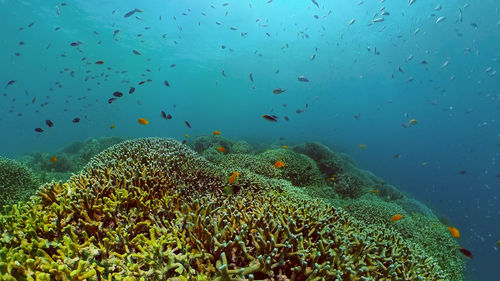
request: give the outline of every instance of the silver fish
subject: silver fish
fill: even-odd
[[[315,59],[316,55],[317,54],[313,54],[310,58],[311,61]]]
[[[440,16],[442,17],[438,17],[438,18],[435,23],[436,23],[436,24],[441,22],[447,19],[446,18],[445,16]]]
[[[354,18],[350,20],[349,25],[353,25],[351,24],[355,23],[356,20]]]

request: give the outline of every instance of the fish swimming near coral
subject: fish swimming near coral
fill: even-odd
[[[277,168],[281,168],[285,166],[285,163],[282,161],[277,161],[274,163],[274,167]]]
[[[472,253],[468,250],[463,248],[459,248],[459,251],[465,256],[471,259],[473,258]]]
[[[219,151],[223,153],[226,153],[226,149],[223,147],[220,146],[216,149]]]
[[[391,217],[391,221],[398,221],[403,218],[403,215],[401,214],[397,214]]]
[[[228,181],[231,183],[234,183],[236,179],[239,175],[240,173],[236,171],[229,177]]]
[[[56,156],[54,156],[49,160],[54,163],[58,161],[57,160]]]
[[[213,135],[220,135],[221,133],[221,132],[216,130],[216,131],[213,132]]]
[[[458,239],[459,237],[460,239],[460,233],[458,229],[457,228],[448,226],[448,230],[453,237]]]

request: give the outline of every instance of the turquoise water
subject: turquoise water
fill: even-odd
[[[49,1],[2,1],[0,13],[3,22],[0,40],[1,87],[0,106],[0,155],[14,157],[33,150],[54,151],[69,143],[90,137],[113,136],[168,136],[179,140],[220,130],[225,136],[269,143],[284,138],[284,142],[318,141],[350,154],[358,164],[426,203],[461,230],[460,245],[472,251],[474,258],[467,261],[470,280],[497,280],[500,276],[495,267],[500,259],[497,243],[500,239],[499,208],[500,168],[496,162],[500,154],[500,82],[499,78],[500,14],[497,1],[415,1],[410,7],[407,1],[318,1],[319,9],[310,1],[233,1],[224,7],[224,1],[119,1],[69,1],[65,3]],[[268,122],[262,119],[263,114],[278,115],[278,122]],[[123,92],[123,96],[108,104],[115,91]],[[127,18],[123,15],[136,8],[143,10]],[[143,126],[137,122],[137,118],[146,118],[150,124]],[[278,96],[271,92],[278,87],[287,90]],[[161,111],[173,115],[171,120],[162,119]],[[297,81],[299,76],[306,76],[310,82]],[[407,126],[411,118],[418,121],[417,125]],[[45,120],[51,120],[55,126],[48,127]],[[73,118],[81,118],[79,123],[72,123]],[[439,17],[447,18],[436,24]],[[136,91],[129,95],[130,86]]]

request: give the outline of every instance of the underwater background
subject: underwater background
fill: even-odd
[[[358,165],[428,205],[439,216],[460,230],[459,244],[472,252],[474,258],[466,260],[468,280],[499,280],[500,206],[498,199],[500,186],[500,122],[500,82],[498,73],[500,54],[500,14],[498,1],[350,1],[90,1],[0,1],[0,17],[3,23],[0,32],[1,95],[0,100],[0,156],[15,158],[34,151],[53,153],[74,142],[89,138],[158,136],[186,140],[218,130],[227,138],[245,140],[251,143],[288,145],[314,141],[351,156]],[[261,115],[277,116],[277,122],[266,120]],[[145,118],[149,124],[139,124],[138,118]],[[272,92],[278,88],[286,91],[278,94]],[[163,118],[162,111],[173,118]]]

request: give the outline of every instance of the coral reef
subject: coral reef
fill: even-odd
[[[269,179],[242,170],[233,184],[228,183],[228,176],[233,172],[209,162],[185,146],[168,139],[149,138],[129,141],[113,146],[93,158],[80,174],[72,176],[66,183],[52,183],[44,185],[38,196],[27,203],[12,206],[10,213],[0,216],[0,272],[4,280],[265,280],[452,280],[431,257],[413,243],[409,243],[396,232],[381,226],[369,225],[351,218],[349,214],[318,199],[314,199],[305,194],[304,189],[291,186],[288,181]],[[314,166],[299,154],[272,151],[263,157],[282,155],[285,161],[295,157],[309,167]],[[224,192],[229,186],[232,190],[231,195]]]
[[[58,152],[50,154],[45,152],[33,152],[23,155],[19,160],[24,163],[33,170],[36,175],[40,178],[42,182],[49,182],[53,180],[60,181],[65,181],[74,173],[78,172],[88,163],[91,158],[108,147],[126,140],[124,138],[116,137],[104,137],[98,139],[90,138],[83,142],[75,142],[68,145]],[[51,159],[52,157],[56,157],[57,161],[52,163]]]
[[[16,203],[18,201],[26,201],[31,196],[35,194],[40,184],[39,180],[28,167],[14,160],[2,157],[0,157],[0,211],[4,205]]]

